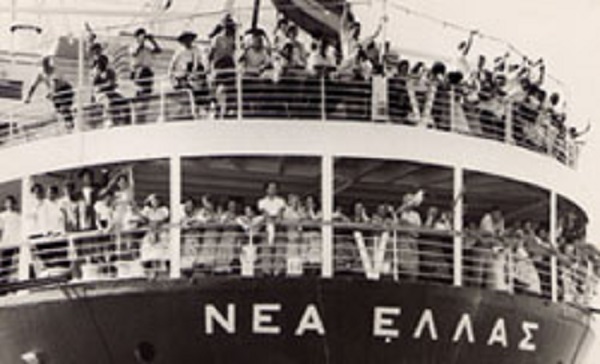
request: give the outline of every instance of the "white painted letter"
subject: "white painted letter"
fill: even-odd
[[[295,336],[302,336],[306,331],[311,330],[317,333],[322,336],[325,332],[323,324],[316,306],[313,304],[309,304],[306,308],[301,319],[299,324],[295,332]]]
[[[433,341],[437,341],[438,339],[437,331],[433,317],[433,313],[432,313],[431,309],[425,309],[423,312],[413,336],[414,339],[420,339],[424,329],[427,327],[431,338]]]
[[[519,343],[519,350],[524,351],[536,351],[536,345],[533,341],[533,331],[537,331],[539,328],[539,323],[525,321],[522,324],[522,331],[525,336],[523,338]]]
[[[227,333],[231,334],[235,333],[235,304],[227,304],[227,318],[223,317],[223,316],[214,305],[208,303],[205,307],[205,331],[207,335],[212,335],[215,331],[215,322]]]
[[[281,330],[280,326],[269,326],[273,321],[273,316],[269,313],[277,312],[281,310],[281,304],[254,304],[253,307],[253,321],[252,332],[258,334],[280,334]]]
[[[468,343],[474,343],[475,341],[471,319],[469,314],[464,313],[458,323],[454,333],[452,341],[456,342],[460,341],[463,332],[466,332],[467,338]]]
[[[398,307],[375,307],[374,311],[373,326],[373,333],[374,337],[386,337],[399,338],[399,330],[393,327],[394,319],[390,316],[399,316],[401,313],[401,309]]]
[[[495,345],[497,343],[501,344],[505,349],[508,345],[508,342],[504,318],[498,318],[492,330],[489,338],[487,344],[489,346]]]

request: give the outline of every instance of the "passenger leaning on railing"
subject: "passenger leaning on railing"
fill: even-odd
[[[268,92],[271,88],[272,82],[273,61],[269,50],[265,43],[268,40],[264,31],[260,29],[251,29],[246,33],[250,36],[249,43],[245,45],[239,60],[242,67],[243,77],[243,99],[244,115],[253,116],[262,116],[278,106],[279,104],[268,98],[274,96]]]
[[[40,73],[36,77],[28,91],[24,103],[30,103],[32,97],[40,84],[44,84],[48,91],[47,98],[52,102],[57,113],[63,120],[67,130],[71,130],[74,125],[74,120],[72,108],[74,101],[75,93],[71,84],[64,79],[61,75],[57,74],[54,64],[54,58],[47,56],[42,59],[42,68]]]
[[[235,82],[236,78],[236,50],[238,43],[236,39],[237,35],[237,26],[229,13],[227,14],[208,37],[211,39],[211,45],[208,57],[210,70],[213,78],[212,89],[217,105],[217,113],[219,117],[224,117],[228,115],[232,115],[236,110],[235,105],[237,101],[235,94],[236,86]]]
[[[305,264],[316,266],[321,260],[321,235],[322,213],[319,209],[316,201],[313,196],[309,195],[304,199],[303,213],[303,222],[304,222],[302,238],[303,238],[303,244],[305,251],[303,255]]]
[[[80,185],[80,192],[79,190],[82,206],[82,210],[80,216],[79,226],[83,231],[95,229],[95,215],[94,206],[99,197],[98,194],[99,190],[98,186],[94,184],[94,174],[92,170],[87,168],[82,170],[78,173],[78,177]]]
[[[286,249],[281,238],[281,223],[286,204],[285,200],[278,195],[278,185],[274,182],[270,182],[266,184],[265,190],[266,194],[257,203],[257,208],[260,214],[264,217],[265,223],[262,238],[259,244],[258,253],[259,265],[261,266],[263,273],[277,275],[282,274],[285,269],[285,259]]]
[[[528,246],[530,242],[522,229],[513,229],[507,236],[506,241],[510,248],[510,258],[512,262],[511,266],[513,271],[508,277],[512,277],[512,284],[515,293],[521,293],[525,292],[537,294],[541,294],[542,290],[540,277],[534,261],[534,255]]]
[[[505,226],[503,214],[499,207],[493,207],[488,213],[484,214],[480,221],[479,230],[479,238],[473,249],[473,257],[475,265],[475,278],[476,284],[486,287],[490,287],[499,290],[508,290],[505,271],[506,261],[506,247],[503,242],[503,238],[505,233]]]
[[[397,215],[399,225],[408,230],[398,233],[398,256],[399,272],[405,277],[411,280],[417,279],[419,273],[419,257],[418,232],[409,230],[414,229],[419,229],[422,225],[422,219],[416,207],[420,205],[423,200],[423,192],[421,191],[414,194],[408,193],[403,196],[402,204],[395,212]]]
[[[301,205],[299,196],[292,193],[287,196],[287,202],[283,209],[282,216],[282,223],[286,236],[285,247],[286,245],[286,251],[287,271],[300,272],[306,250],[304,247],[304,242],[302,239],[302,229],[301,222],[304,217],[304,212]]]
[[[134,103],[136,120],[135,123],[145,123],[149,115],[150,109],[150,98],[154,91],[154,77],[153,62],[156,55],[163,51],[152,34],[150,34],[143,28],[138,28],[134,33],[135,40],[134,44],[130,47],[131,67],[131,78],[136,88]]]
[[[103,119],[106,126],[121,125],[127,125],[131,123],[131,111],[128,101],[117,91],[118,85],[116,72],[110,67],[108,57],[102,54],[97,60],[92,73],[92,82],[94,86],[94,91],[98,102],[102,105],[103,111]]]
[[[134,82],[137,88],[136,93],[136,98],[141,98],[149,96],[153,92],[154,74],[152,66],[154,55],[162,52],[162,49],[156,41],[152,34],[150,34],[143,28],[139,28],[134,32],[135,42],[130,48],[132,73],[131,78]]]
[[[219,223],[222,227],[222,231],[219,240],[216,253],[216,262],[215,273],[231,273],[236,263],[239,267],[239,259],[235,258],[239,255],[240,251],[239,247],[241,242],[240,235],[241,229],[237,222],[238,212],[238,203],[233,199],[227,199],[225,210],[219,215]]]
[[[197,257],[199,256],[201,244],[200,233],[198,226],[200,222],[198,217],[198,213],[195,200],[191,197],[186,197],[182,204],[182,216],[180,221],[182,238],[181,243],[181,263],[182,269],[188,270],[193,269],[196,264]]]
[[[208,194],[204,194],[201,198],[198,213],[198,217],[204,225],[201,233],[202,237],[201,254],[201,261],[204,266],[210,270],[214,270],[216,260],[219,238],[218,226],[217,225],[219,221],[219,212],[212,196]]]
[[[194,101],[193,107],[202,110],[207,106],[208,88],[206,74],[206,68],[200,50],[193,44],[197,36],[194,32],[183,31],[177,39],[181,47],[178,51],[174,53],[168,68],[168,75],[173,89],[178,90],[187,90],[192,93]],[[181,100],[182,108],[189,107],[189,101],[184,94]],[[192,109],[191,114],[195,115],[196,111]]]
[[[164,205],[159,197],[155,194],[151,194],[145,199],[143,208],[140,212],[140,215],[143,219],[143,224],[146,225],[148,230],[143,238],[140,250],[140,258],[148,272],[152,275],[156,275],[160,272],[168,269],[169,253],[169,229],[166,227],[170,217],[169,209]]]
[[[63,185],[63,193],[59,203],[60,209],[62,213],[66,232],[74,232],[83,230],[80,223],[82,221],[81,217],[85,212],[84,202],[75,190],[75,184],[70,181],[66,181]]]
[[[421,273],[425,273],[425,275],[429,275],[433,281],[447,283],[452,275],[452,262],[448,261],[452,254],[452,241],[451,236],[442,233],[452,231],[452,223],[451,212],[447,211],[440,211],[437,207],[433,206],[427,210],[427,215],[423,227],[431,231],[431,233],[425,233],[421,235],[423,242],[420,252]]]

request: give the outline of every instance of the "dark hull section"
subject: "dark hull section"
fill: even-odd
[[[48,363],[71,364],[120,363],[137,363],[134,352],[141,344],[149,363],[179,364],[250,363],[426,364],[430,363],[543,364],[569,364],[582,362],[583,349],[592,337],[588,314],[574,308],[549,303],[536,298],[522,297],[493,292],[417,283],[371,282],[354,279],[236,279],[208,278],[195,282],[126,282],[98,285],[84,285],[34,293],[27,296],[8,298],[0,310],[0,364],[22,363],[21,354],[35,351]]]

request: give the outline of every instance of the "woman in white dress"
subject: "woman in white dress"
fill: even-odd
[[[148,229],[142,241],[141,252],[141,259],[145,264],[150,275],[154,275],[160,271],[165,269],[169,254],[169,230],[165,227],[169,220],[169,209],[163,205],[161,201],[156,194],[151,194],[146,198],[144,207],[141,212],[141,215],[147,225]]]
[[[217,272],[230,272],[232,267],[232,263],[234,259],[235,253],[238,250],[240,234],[240,230],[236,221],[238,213],[237,212],[237,204],[235,200],[229,200],[225,210],[219,218],[219,221],[222,226],[222,232],[216,250],[216,266],[215,268]]]

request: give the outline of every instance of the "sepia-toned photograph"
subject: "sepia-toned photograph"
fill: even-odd
[[[600,2],[592,0],[23,0],[0,0],[0,364],[594,364],[600,362],[600,164]]]

